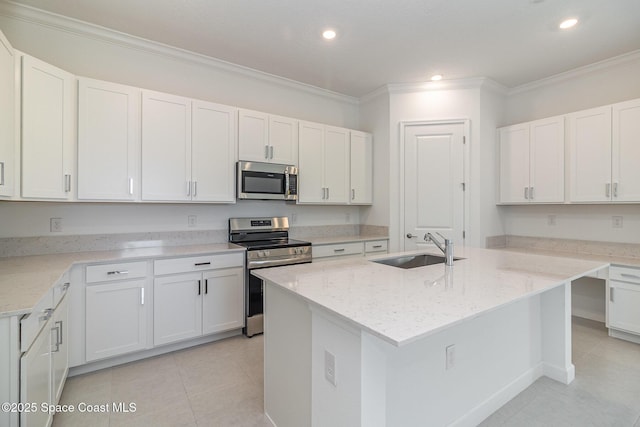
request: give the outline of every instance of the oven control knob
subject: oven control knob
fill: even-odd
[[[264,251],[258,251],[257,254],[258,258],[261,258],[265,256],[265,255]]]

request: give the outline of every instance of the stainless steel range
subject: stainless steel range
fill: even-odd
[[[246,257],[245,286],[245,302],[246,322],[243,332],[249,337],[263,332],[263,281],[250,274],[255,269],[304,263],[309,263],[312,259],[312,250],[311,243],[292,239],[289,238],[289,225],[287,217],[260,217],[256,218],[229,218],[229,241],[247,248]]]

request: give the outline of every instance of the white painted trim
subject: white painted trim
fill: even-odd
[[[499,93],[505,94],[509,91],[506,87],[486,77],[474,77],[476,78],[446,80],[435,82],[405,83],[392,83],[387,85],[386,88],[390,94],[396,94],[416,92],[429,91],[454,90],[467,89],[477,89],[484,87],[498,92]],[[375,94],[383,88],[377,90],[371,93]],[[366,95],[363,98],[370,96]]]
[[[535,81],[531,82],[512,88],[507,91],[508,96],[538,89],[546,86],[550,86],[556,84],[601,70],[626,63],[640,60],[640,49],[630,52],[577,68]]]
[[[342,94],[250,68],[194,52],[128,34],[68,17],[9,1],[5,2],[0,1],[0,15],[88,38],[102,42],[166,57],[170,59],[201,65],[223,71],[238,74],[269,83],[354,105],[358,105],[358,98]]]
[[[548,377],[559,382],[563,384],[570,384],[575,378],[575,366],[572,364],[566,369],[560,366],[554,365],[547,363],[542,363],[543,371],[544,376]]]
[[[399,241],[399,247],[404,251],[405,233],[405,199],[404,195],[405,181],[404,171],[405,169],[405,148],[404,144],[405,128],[409,126],[435,125],[448,124],[460,124],[464,125],[463,136],[466,142],[463,148],[463,178],[466,185],[466,190],[464,194],[463,230],[467,233],[469,232],[470,208],[469,184],[470,174],[471,123],[470,119],[459,118],[459,119],[423,120],[413,121],[401,120],[399,123],[399,175],[399,188],[397,189],[399,196],[399,226],[398,233]],[[466,246],[466,237],[463,242],[463,246]]]

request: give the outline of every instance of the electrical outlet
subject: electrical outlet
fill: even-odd
[[[50,218],[50,231],[53,232],[62,232],[62,218]]]
[[[336,379],[335,362],[335,355],[334,355],[325,349],[324,357],[325,361],[324,366],[325,364],[325,379],[330,383],[335,386],[337,385]]]
[[[197,224],[197,216],[195,215],[189,215],[188,218],[188,227],[195,227]]]
[[[612,216],[612,227],[615,228],[623,228],[623,217],[621,216]]]
[[[556,224],[556,215],[552,214],[547,216],[547,224],[550,226],[555,226]]]
[[[446,347],[446,370],[452,369],[455,365],[455,345],[453,344]]]

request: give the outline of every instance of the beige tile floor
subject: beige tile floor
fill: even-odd
[[[63,403],[85,403],[136,402],[136,413],[122,414],[59,414],[54,417],[54,427],[81,426],[247,426],[266,427],[271,426],[263,414],[262,390],[263,386],[262,353],[263,338],[259,336],[253,338],[237,337],[105,370],[68,379],[61,399]],[[603,324],[582,319],[573,318],[573,357],[576,368],[576,379],[568,386],[542,377],[482,423],[482,427],[506,426],[555,427],[602,427],[609,426],[640,427],[640,345],[609,338]]]

